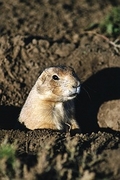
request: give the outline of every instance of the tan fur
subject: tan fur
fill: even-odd
[[[35,129],[47,128],[52,129],[56,129],[66,131],[73,129],[79,129],[79,127],[75,119],[74,118],[74,100],[73,100],[80,91],[80,82],[77,76],[72,68],[63,66],[58,66],[60,67],[52,67],[45,69],[38,79],[30,92],[26,101],[22,109],[19,117],[19,121],[24,124],[27,128],[34,130]],[[55,75],[59,78],[58,79],[54,79],[54,75]]]

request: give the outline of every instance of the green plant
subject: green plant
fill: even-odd
[[[103,21],[102,23],[101,21],[100,27],[101,31],[107,35],[109,36],[113,36],[115,37],[119,35],[120,35],[120,6],[116,7],[114,7],[111,11],[105,18]]]
[[[16,159],[16,145],[15,143],[13,144],[8,143],[8,141],[6,137],[2,143],[1,142],[0,149],[0,177],[3,177],[7,179],[11,179],[12,177],[16,176],[16,172],[19,172],[15,170],[19,167],[19,163]]]

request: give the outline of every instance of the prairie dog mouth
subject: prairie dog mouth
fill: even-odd
[[[78,96],[77,95],[78,93],[74,93],[69,96],[70,97]]]
[[[76,95],[79,94],[80,92],[80,86],[79,86],[75,88],[75,92],[70,95],[70,97],[78,96]]]

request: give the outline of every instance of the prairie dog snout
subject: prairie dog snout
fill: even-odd
[[[75,119],[74,118],[74,103],[73,99],[79,94],[80,90],[80,81],[74,71],[71,67],[61,66],[57,66],[59,67],[54,67],[46,68],[38,78],[35,84],[30,92],[22,109],[19,117],[19,121],[24,124],[27,128],[32,129],[38,129],[45,128],[56,129],[66,131],[66,129],[75,129],[79,129],[79,127]]]

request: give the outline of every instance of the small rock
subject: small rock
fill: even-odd
[[[74,34],[72,37],[74,43],[77,43],[79,40],[79,35],[78,34]]]
[[[37,44],[37,40],[35,39],[33,39],[32,42],[33,45],[36,45]]]
[[[98,123],[101,128],[111,128],[113,130],[120,131],[120,100],[111,100],[113,101],[104,102],[106,103],[102,104],[100,108],[99,107],[98,118]]]

